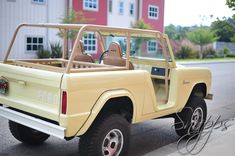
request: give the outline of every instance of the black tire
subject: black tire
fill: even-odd
[[[130,131],[129,124],[125,118],[124,119],[121,115],[115,114],[111,114],[113,115],[107,115],[100,118],[96,121],[95,122],[89,130],[82,136],[81,135],[79,146],[79,155],[82,156],[105,156],[110,154],[111,156],[110,152],[114,152],[113,156],[126,156],[128,151]],[[108,147],[110,147],[109,149],[108,151]]]
[[[197,136],[201,130],[206,120],[207,114],[207,109],[206,104],[203,98],[201,97],[194,96],[190,98],[185,107],[181,112],[176,114],[175,121],[175,130],[177,134],[181,137],[184,136],[185,138],[193,136]]]
[[[36,130],[30,128],[17,123],[12,121],[9,121],[9,128],[12,135],[18,140],[23,143],[31,145],[37,145],[43,142],[48,139],[50,135],[46,134]]]

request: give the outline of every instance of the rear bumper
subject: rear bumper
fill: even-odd
[[[43,120],[27,115],[10,109],[2,106],[0,104],[0,116],[1,116],[15,122],[31,128],[42,132],[59,138],[64,139],[65,135],[65,132],[66,128],[59,126],[49,122],[47,122]]]

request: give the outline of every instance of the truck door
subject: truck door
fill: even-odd
[[[151,88],[153,88],[156,100],[157,105],[166,104],[167,104],[169,96],[170,82],[170,77],[171,69],[175,67],[175,63],[171,49],[167,36],[163,36],[157,35],[157,37],[155,38],[150,38],[141,40],[137,40],[140,44],[142,41],[142,45],[139,45],[139,47],[140,51],[136,52],[134,58],[133,56],[131,62],[135,64],[135,69],[139,69],[146,70],[150,73],[151,76],[152,86]]]

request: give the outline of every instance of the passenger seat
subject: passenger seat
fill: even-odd
[[[83,42],[80,40],[79,43],[81,47],[81,53],[77,52],[74,59],[76,61],[81,61],[85,62],[94,63],[95,62],[90,54],[85,53]]]

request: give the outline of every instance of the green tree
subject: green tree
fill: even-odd
[[[227,3],[228,7],[233,9],[234,11],[235,9],[235,0],[226,0],[226,5]]]
[[[217,21],[212,22],[211,26],[211,30],[215,32],[216,36],[218,37],[218,41],[225,42],[231,42],[231,38],[235,35],[235,27],[233,23],[235,21],[232,19],[227,19],[225,18],[221,20],[219,19],[215,20]]]
[[[61,19],[61,23],[66,24],[82,24],[87,23],[93,20],[94,19],[88,18],[87,19],[82,11],[75,12],[77,11],[71,10],[69,10],[68,14],[67,14],[63,17]],[[68,43],[65,45],[68,45],[69,39],[72,40],[74,40],[77,35],[78,31],[79,30],[76,30],[72,29],[67,31],[60,29],[58,34],[57,35],[62,38],[64,38],[64,43]],[[68,58],[68,47],[66,47],[65,56],[63,57]]]
[[[234,36],[230,38],[230,41],[233,43],[235,43],[235,34]]]
[[[189,27],[185,27],[177,26],[177,30],[180,35],[180,39],[182,39],[186,38],[186,35],[189,31]]]
[[[131,23],[131,27],[133,28],[142,29],[153,29],[152,26],[144,22],[145,21],[141,19],[139,20],[135,21],[137,22]]]
[[[83,24],[91,21],[94,19],[88,18],[87,19],[82,11],[75,12],[77,11],[71,10],[69,10],[68,14],[61,18],[61,23],[66,24]],[[75,39],[76,35],[78,31],[76,30],[70,30],[66,33],[65,31],[61,30],[60,31],[58,34],[58,37],[59,35],[62,39],[65,35],[70,39]]]
[[[186,33],[190,30],[189,29],[188,27],[175,26],[172,24],[169,25],[165,27],[165,32],[168,36],[170,39],[175,40],[180,40],[185,38],[186,37]]]
[[[152,26],[144,22],[144,20],[140,19],[133,23],[131,23],[131,27],[133,28],[142,29],[153,29]],[[146,41],[147,40],[141,37],[138,37],[134,39],[133,42],[135,42],[131,45],[135,45],[130,48],[132,48],[131,51],[134,51],[136,53],[140,53],[140,51],[139,51],[142,45],[142,43]]]
[[[214,32],[204,28],[199,28],[195,30],[195,31],[187,33],[187,38],[193,43],[200,46],[200,49],[198,54],[200,59],[203,58],[203,46],[204,46],[217,40],[217,36],[216,38]]]
[[[170,39],[175,40],[179,40],[180,39],[180,35],[177,31],[176,27],[172,24],[169,25],[165,27],[165,32],[168,36]]]
[[[233,10],[235,10],[235,0],[226,0],[226,5],[229,5],[227,6]],[[235,14],[233,14],[233,18],[235,19]]]

